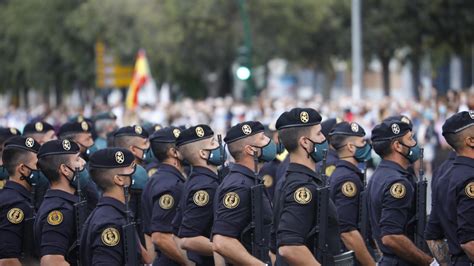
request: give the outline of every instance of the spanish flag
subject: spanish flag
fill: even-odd
[[[143,88],[145,84],[151,80],[151,76],[149,66],[146,55],[144,50],[139,50],[134,69],[133,76],[132,80],[127,93],[126,102],[126,107],[131,110],[135,109],[138,104],[138,95],[139,91]]]

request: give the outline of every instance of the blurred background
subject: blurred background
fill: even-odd
[[[119,124],[144,123],[187,125],[207,122],[218,132],[224,132],[231,124],[254,118],[270,125],[284,110],[297,106],[308,106],[320,110],[325,118],[336,117],[359,122],[369,131],[381,118],[394,114],[405,114],[414,121],[419,141],[436,149],[447,149],[439,130],[446,117],[456,111],[474,109],[474,0],[202,0],[196,1],[180,0],[0,0],[0,125],[21,128],[27,121],[44,120],[58,126],[74,115],[92,116],[98,112],[111,110],[117,115]]]

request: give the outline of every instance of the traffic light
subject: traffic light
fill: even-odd
[[[246,46],[242,46],[238,48],[237,53],[237,57],[236,59],[238,66],[235,72],[236,77],[240,80],[248,80],[251,76],[250,55],[249,50]]]
[[[245,66],[239,66],[236,71],[236,75],[238,79],[243,80],[248,80],[250,78],[251,74],[251,72],[249,68]]]

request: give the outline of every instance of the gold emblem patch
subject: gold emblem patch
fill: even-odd
[[[242,126],[242,132],[246,135],[248,135],[252,133],[252,130],[250,126],[246,124]]]
[[[159,206],[163,209],[169,209],[173,207],[174,203],[174,199],[172,195],[168,194],[163,194],[159,199]]]
[[[101,235],[101,239],[104,245],[112,247],[115,246],[120,242],[120,235],[119,231],[115,228],[111,227],[109,227],[104,230],[103,231]]]
[[[22,222],[24,218],[24,214],[22,210],[18,208],[13,208],[9,210],[7,214],[7,219],[13,224],[18,224]]]
[[[35,122],[35,130],[38,132],[42,132],[43,130],[43,124],[41,122],[37,122],[36,124]]]
[[[17,130],[14,128],[10,128],[10,130],[11,134],[17,135],[15,134],[17,134]]]
[[[310,190],[308,188],[304,187],[299,187],[294,193],[294,198],[297,203],[302,204],[306,204],[310,202],[312,198],[312,194]]]
[[[123,152],[119,151],[118,150],[115,154],[115,158],[117,163],[122,164],[125,160]]]
[[[26,148],[27,147],[32,148],[34,145],[34,139],[30,137],[28,137],[25,141]]]
[[[239,205],[240,201],[240,199],[237,193],[233,192],[230,192],[226,194],[223,200],[223,203],[226,208],[231,209],[235,208]]]
[[[333,173],[335,171],[336,167],[335,165],[330,165],[326,167],[325,173],[327,177],[330,177]]]
[[[139,135],[141,135],[143,131],[142,127],[140,126],[135,126],[135,133]]]
[[[163,128],[159,125],[156,125],[154,128],[155,131],[161,130]]]
[[[209,201],[209,195],[207,191],[203,190],[198,190],[200,191],[195,192],[193,198],[194,203],[198,206],[205,206]]]
[[[357,192],[357,188],[355,184],[356,183],[354,183],[350,181],[346,181],[342,186],[341,190],[343,194],[347,197],[353,197],[355,196]]]
[[[304,111],[300,113],[300,118],[301,122],[306,123],[310,122],[309,121],[309,114],[305,111]]]
[[[69,151],[71,148],[71,144],[69,140],[65,139],[64,141],[63,139],[62,145],[64,150]]]
[[[196,134],[199,138],[203,137],[205,134],[205,133],[202,127],[197,127],[195,130]]]
[[[58,225],[62,223],[63,219],[63,215],[60,211],[54,210],[49,213],[47,219],[48,224],[53,225]]]
[[[81,127],[83,131],[87,131],[89,128],[88,123],[86,121],[82,121],[81,123]]]
[[[273,177],[269,175],[264,175],[263,178],[263,182],[265,187],[268,188],[272,186],[273,184]]]
[[[84,117],[81,115],[80,114],[77,118],[77,122],[83,122],[84,121]]]
[[[404,197],[406,193],[406,187],[401,183],[395,183],[391,186],[390,191],[391,195],[395,198],[400,199]]]
[[[181,131],[180,130],[176,128],[176,129],[173,130],[173,133],[176,139],[177,138],[180,136]]]
[[[465,188],[465,192],[468,197],[470,198],[474,198],[474,182],[470,182]]]
[[[148,170],[148,176],[150,177],[157,172],[157,168],[150,168],[152,169]]]

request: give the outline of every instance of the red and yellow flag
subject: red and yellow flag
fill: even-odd
[[[146,55],[144,50],[140,50],[137,57],[133,74],[133,77],[128,90],[126,100],[126,105],[127,109],[131,109],[131,110],[135,109],[138,104],[138,94],[140,90],[151,78],[149,66]]]

